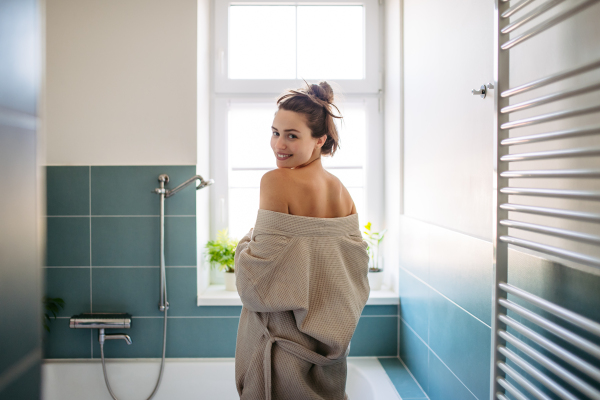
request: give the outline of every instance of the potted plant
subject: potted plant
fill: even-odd
[[[57,314],[59,311],[59,307],[64,309],[65,301],[61,298],[49,298],[44,295],[43,300],[44,307],[46,311],[43,317],[43,327],[50,333],[50,328],[46,321],[51,321],[51,317],[49,315],[47,311],[50,311],[53,315],[55,320],[57,318]]]
[[[379,246],[385,235],[386,229],[380,232],[375,232],[371,231],[371,222],[369,222],[364,226],[366,231],[363,231],[365,241],[368,243],[367,251],[369,255],[369,267],[368,278],[371,291],[372,290],[379,290],[381,289],[383,274],[383,268]]]
[[[208,241],[205,247],[207,259],[213,265],[218,265],[220,271],[225,271],[224,275],[225,281],[225,289],[229,291],[237,291],[235,282],[234,265],[234,261],[235,251],[237,247],[238,241],[229,237],[228,235],[227,228],[218,232],[216,240]]]

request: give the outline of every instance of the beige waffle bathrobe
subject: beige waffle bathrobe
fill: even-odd
[[[345,392],[347,369],[346,358],[350,349],[350,341],[369,295],[367,243],[362,239],[357,214],[336,218],[319,218],[299,216],[260,209],[254,227],[240,241],[235,252],[235,271],[237,288],[243,304],[238,330],[235,357],[235,371],[236,385],[241,400],[344,400],[348,398]]]

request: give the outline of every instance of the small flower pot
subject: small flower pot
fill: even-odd
[[[382,270],[375,272],[369,271],[368,274],[368,278],[370,289],[371,290],[380,290],[382,285],[383,277],[383,270]]]
[[[236,280],[235,273],[233,272],[225,272],[224,274],[225,286],[225,290],[228,291],[237,291],[236,284]]]

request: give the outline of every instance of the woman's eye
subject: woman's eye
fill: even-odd
[[[295,138],[295,135],[291,134],[290,133],[289,138],[293,139],[291,138]]]
[[[278,132],[273,131],[272,134],[276,136],[277,134],[278,136]]]

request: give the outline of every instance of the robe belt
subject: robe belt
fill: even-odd
[[[347,358],[350,348],[350,343],[344,355],[336,359],[330,359],[322,355],[310,350],[298,343],[283,338],[271,336],[266,326],[265,327],[265,333],[268,339],[264,353],[263,366],[264,371],[265,393],[265,400],[271,400],[271,351],[273,343],[277,342],[280,347],[287,352],[296,356],[308,362],[321,366],[326,366],[342,362]]]

